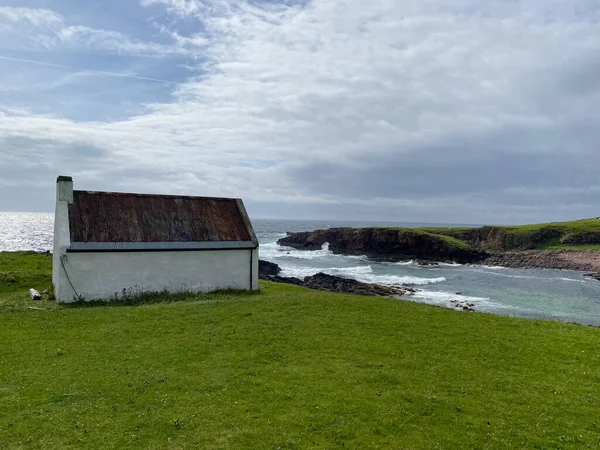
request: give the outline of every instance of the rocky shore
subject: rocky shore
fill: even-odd
[[[276,264],[267,261],[259,260],[259,278],[269,281],[291,284],[318,290],[359,295],[388,297],[405,296],[412,294],[415,290],[407,286],[387,286],[360,282],[356,280],[319,273],[302,279],[291,277],[283,277],[279,275],[281,271],[280,267]]]
[[[286,237],[278,240],[277,244],[303,250],[320,250],[325,243],[329,243],[329,250],[335,254],[354,255],[365,255],[370,258],[382,260],[403,260],[418,259],[424,261],[450,261],[462,264],[480,262],[489,255],[484,251],[470,247],[467,243],[453,237],[429,233],[418,230],[387,228],[332,228],[332,229],[307,232],[288,233]]]
[[[408,260],[419,261],[418,264],[430,264],[434,262],[453,262],[463,264],[477,264],[518,268],[559,269],[600,273],[600,250],[579,250],[575,248],[560,250],[535,250],[535,246],[557,236],[555,231],[543,229],[527,234],[511,234],[498,227],[484,227],[480,229],[426,229],[366,228],[361,229],[341,228],[292,233],[279,240],[277,244],[303,250],[312,250],[321,249],[326,242],[333,254],[356,255],[364,255],[374,260],[404,261]],[[578,239],[595,243],[600,241],[592,238],[590,233],[582,233]],[[574,237],[564,236],[562,241],[568,242]]]
[[[279,275],[281,269],[277,264],[259,259],[259,277],[264,280],[281,283],[291,284],[317,290],[368,296],[391,297],[404,297],[409,296],[418,291],[406,285],[400,286],[386,286],[375,284],[363,283],[353,279],[349,279],[330,275],[323,273],[318,273],[312,276],[306,277],[302,280],[294,277],[283,277]],[[459,310],[471,312],[475,311],[475,305],[465,300],[459,299],[451,300],[452,307]],[[458,297],[463,293],[457,292]]]
[[[495,266],[500,266],[512,268],[529,268],[552,269],[581,271],[592,272],[600,272],[600,251],[594,250],[526,250],[528,251],[508,252],[493,254],[487,257],[482,263],[486,265]]]

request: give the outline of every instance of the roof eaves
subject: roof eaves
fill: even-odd
[[[253,241],[219,241],[215,242],[72,242],[68,252],[83,252],[138,251],[163,251],[224,250],[249,249],[257,248]]]

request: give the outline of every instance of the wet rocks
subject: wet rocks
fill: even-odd
[[[278,275],[272,276],[267,275],[265,276],[260,276],[261,279],[274,282],[280,283],[291,284],[299,286],[304,286],[304,281],[298,278],[294,277],[283,277]]]
[[[281,271],[281,269],[277,264],[267,261],[263,260],[259,260],[259,277],[260,275],[269,276],[274,276],[278,275]]]
[[[468,311],[471,312],[475,311],[474,307],[476,306],[472,303],[471,303],[464,301],[455,299],[450,301],[455,308],[460,309],[464,311]]]
[[[305,278],[303,286],[313,289],[335,292],[371,296],[382,296],[387,297],[408,295],[415,292],[412,288],[401,286],[386,286],[360,282],[356,280],[339,277],[321,273]]]
[[[433,234],[425,231],[413,229],[383,228],[332,228],[327,230],[319,230],[311,232],[288,233],[286,237],[277,241],[279,245],[291,247],[301,250],[314,250],[321,249],[324,243],[329,243],[329,249],[333,254],[354,255],[365,255],[374,259],[385,259],[398,261],[416,259],[422,261],[451,261],[459,263],[474,263],[480,261],[486,257],[488,253],[469,247],[468,243],[446,236]]]
[[[320,273],[307,277],[302,280],[294,277],[283,277],[279,275],[281,270],[277,264],[269,263],[269,265],[263,264],[263,268],[270,268],[267,270],[259,271],[259,277],[264,280],[281,283],[291,284],[317,290],[369,296],[380,296],[387,297],[411,295],[415,290],[406,286],[386,286],[360,282],[356,280]],[[276,267],[272,267],[271,264]]]
[[[600,271],[600,252],[592,250],[528,250],[530,251],[508,252],[493,254],[484,260],[482,264],[493,266],[500,266],[514,268],[534,268],[585,271]]]
[[[439,262],[421,260],[417,260],[413,262],[419,266],[439,266]]]
[[[585,277],[593,278],[595,279],[599,281],[600,281],[600,273],[587,273],[582,275]]]

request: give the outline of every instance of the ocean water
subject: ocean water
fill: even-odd
[[[384,285],[409,284],[418,290],[415,294],[404,299],[446,307],[454,307],[453,301],[457,300],[474,304],[477,311],[531,318],[545,318],[600,326],[600,281],[584,279],[582,272],[532,269],[515,269],[469,265],[443,264],[436,266],[419,266],[410,262],[393,263],[371,261],[365,257],[333,255],[325,245],[323,249],[314,251],[301,251],[276,245],[276,241],[290,231],[303,231],[344,226],[361,227],[383,225],[408,226],[441,225],[437,224],[416,224],[364,222],[275,220],[252,219],[260,244],[260,258],[277,263],[282,267],[284,276],[302,277],[321,272]],[[0,213],[0,251],[32,250],[44,251],[52,249],[53,214],[21,213]]]

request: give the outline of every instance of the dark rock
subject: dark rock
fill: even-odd
[[[600,270],[600,252],[592,250],[583,250],[579,251],[569,250],[528,250],[530,251],[506,252],[493,254],[488,256],[482,263],[491,266],[499,266],[513,268],[537,268],[582,271],[587,271]]]
[[[538,249],[542,245],[557,241],[565,245],[581,245],[600,244],[600,231],[573,229],[541,225],[516,232],[509,227],[485,226],[478,228],[439,228],[435,230],[427,229],[367,228],[354,229],[350,228],[334,228],[310,232],[292,233],[280,240],[281,245],[286,245],[299,249],[315,250],[321,248],[325,242],[329,242],[331,252],[343,254],[364,254],[370,257],[379,257],[392,254],[397,257],[412,257],[417,259],[474,263],[481,254],[533,250]]]
[[[296,285],[312,289],[325,291],[370,296],[382,296],[386,297],[410,295],[416,291],[412,288],[404,286],[385,286],[360,282],[356,280],[334,276],[322,273],[315,274],[317,275],[307,277],[303,280],[292,277],[284,277],[277,275],[265,275],[260,278],[270,281]]]
[[[259,277],[266,276],[270,276],[277,275],[281,272],[281,268],[276,264],[268,261],[263,260],[259,260]]]
[[[583,245],[600,244],[600,232],[588,231],[584,231],[579,233],[570,233],[564,236],[560,240],[561,244],[570,245]]]
[[[419,266],[439,266],[439,264],[438,262],[419,260],[417,260],[416,263]]]
[[[483,251],[471,248],[465,243],[446,237],[416,230],[388,228],[332,228],[332,229],[307,232],[291,233],[278,241],[279,245],[291,247],[302,250],[312,250],[321,249],[324,243],[329,243],[329,250],[335,254],[354,255],[365,255],[374,259],[396,261],[415,259],[432,263],[442,260],[447,260],[460,263],[472,263],[481,261],[489,255]]]
[[[320,250],[327,241],[324,236],[314,235],[318,232],[304,232],[294,233],[288,232],[286,237],[278,240],[278,244],[302,250]]]
[[[353,279],[349,279],[330,275],[322,273],[317,273],[316,275],[304,278],[304,286],[313,289],[352,294],[374,296],[400,296],[409,294],[414,292],[413,289],[403,286],[384,286],[375,284],[363,283]]]
[[[299,286],[304,286],[304,282],[301,279],[293,277],[284,277],[277,275],[273,275],[275,276],[266,276],[261,279],[263,279],[269,281],[288,284],[291,284]]]
[[[600,281],[600,273],[588,273],[583,275],[584,277],[588,277],[593,278],[599,281]]]

